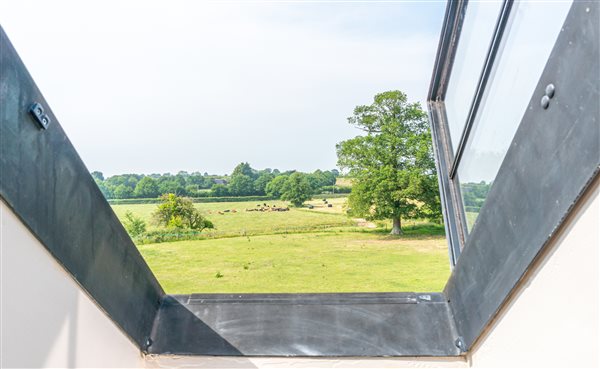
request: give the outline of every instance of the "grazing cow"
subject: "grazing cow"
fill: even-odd
[[[230,211],[233,213],[237,213],[237,211],[238,210],[234,209]]]
[[[222,211],[226,213],[231,211],[228,209],[226,210]]]
[[[219,216],[220,215],[224,215],[224,213],[220,211],[218,211]]]
[[[330,208],[334,206],[332,204],[328,204],[327,207]]]

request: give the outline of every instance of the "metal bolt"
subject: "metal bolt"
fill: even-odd
[[[545,91],[546,95],[550,98],[553,98],[555,91],[555,86],[551,83],[546,86]]]
[[[152,344],[153,344],[153,340],[149,337],[147,337],[144,343],[144,351],[147,351]]]
[[[461,350],[461,352],[466,352],[466,346],[462,337],[458,337],[455,341],[455,346]]]
[[[544,95],[541,100],[541,106],[543,109],[547,109],[549,106],[550,98],[546,95]]]

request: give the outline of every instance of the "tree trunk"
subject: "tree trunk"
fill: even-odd
[[[401,225],[401,220],[399,216],[398,217],[394,217],[392,218],[393,222],[392,230],[391,230],[390,234],[395,235],[400,235],[402,234]]]

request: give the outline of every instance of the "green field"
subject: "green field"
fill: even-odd
[[[211,238],[198,240],[139,245],[139,250],[168,293],[216,292],[227,293],[262,292],[386,292],[399,291],[434,292],[442,289],[450,273],[443,226],[424,223],[409,225],[401,237],[387,235],[383,229],[370,222],[349,218],[345,213],[345,197],[328,200],[333,206],[328,208],[321,199],[310,201],[314,208],[291,208],[289,212],[249,212],[245,209],[257,208],[258,202],[214,203],[200,203],[194,205],[215,224],[216,230],[203,231]],[[156,204],[112,205],[120,219],[128,210],[147,221],[151,231],[150,218]],[[269,201],[267,205],[288,206],[284,201]]]
[[[278,233],[285,232],[302,232],[346,226],[353,226],[357,224],[343,213],[344,198],[337,198],[330,201],[335,207],[327,208],[320,199],[309,202],[316,205],[313,210],[291,208],[289,212],[249,212],[245,210],[257,208],[258,202],[206,203],[198,203],[193,205],[204,215],[214,223],[215,229],[202,231],[215,238]],[[130,204],[126,205],[112,205],[114,211],[121,220],[127,210],[144,219],[149,225],[148,230],[157,229],[151,223],[151,214],[156,208],[157,204]],[[288,203],[281,201],[268,201],[268,206],[287,207]]]

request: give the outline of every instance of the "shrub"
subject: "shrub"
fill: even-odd
[[[136,238],[141,235],[145,233],[146,229],[146,224],[144,220],[138,217],[134,216],[130,210],[125,213],[125,218],[123,224],[125,228],[128,233],[132,238]]]
[[[206,228],[214,228],[213,224],[202,216],[196,208],[194,207],[191,199],[178,196],[174,194],[166,194],[160,197],[161,202],[153,214],[153,219],[157,224],[173,228],[187,228],[200,231]]]

